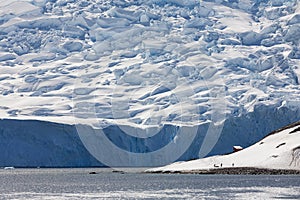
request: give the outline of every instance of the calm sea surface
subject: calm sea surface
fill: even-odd
[[[18,169],[8,170],[0,169],[0,199],[99,199],[300,199],[300,176],[290,176],[234,175],[194,175],[172,174],[146,174],[138,173],[138,170],[125,170],[127,173],[112,172],[112,169],[92,169]],[[98,174],[90,174],[90,172],[95,172]]]

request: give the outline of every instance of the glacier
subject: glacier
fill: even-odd
[[[283,126],[300,120],[300,89],[299,85],[300,71],[300,3],[296,0],[249,0],[188,0],[184,1],[172,0],[153,0],[149,1],[113,0],[108,1],[98,0],[27,0],[19,1],[13,0],[0,2],[0,118],[0,133],[2,154],[0,158],[0,166],[115,166],[119,165],[132,166],[159,166],[178,160],[187,160],[212,155],[229,153],[233,145],[250,146],[272,131]],[[103,135],[123,152],[129,152],[126,158],[102,148],[99,144],[89,145],[98,139],[97,133]],[[170,145],[172,151],[164,150]]]

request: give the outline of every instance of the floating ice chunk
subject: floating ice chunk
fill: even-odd
[[[14,170],[16,168],[12,167],[4,167],[4,170]]]

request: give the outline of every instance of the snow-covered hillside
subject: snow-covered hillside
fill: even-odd
[[[177,171],[183,171],[204,170],[220,168],[247,167],[263,168],[272,169],[293,169],[300,170],[300,147],[299,143],[300,139],[300,121],[296,125],[280,131],[280,132],[273,133],[257,143],[243,150],[228,155],[224,155],[214,156],[196,160],[184,162],[180,162],[169,165],[164,167],[151,169],[147,171],[154,172],[159,171],[161,172],[168,171],[172,172]]]
[[[0,2],[0,117],[21,120],[28,119],[69,124],[85,124],[96,130],[108,130],[110,139],[123,150],[136,153],[145,153],[154,152],[180,140],[189,140],[181,146],[177,144],[179,154],[172,158],[171,152],[159,154],[158,158],[147,158],[144,164],[157,165],[181,159],[195,158],[213,154],[229,152],[234,144],[249,146],[265,136],[268,132],[300,119],[300,88],[299,84],[300,72],[300,3],[296,0],[205,0],[201,1],[195,0],[136,0],[88,0],[12,0]],[[174,136],[181,126],[193,129],[187,139]],[[84,146],[88,141],[83,134],[82,138]],[[93,148],[86,147],[92,153]]]

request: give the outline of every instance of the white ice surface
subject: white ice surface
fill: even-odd
[[[1,118],[38,119],[68,123],[79,123],[94,124],[98,119],[110,121],[117,124],[124,123],[133,127],[165,124],[166,123],[195,125],[210,121],[218,123],[211,114],[216,107],[211,106],[219,97],[224,103],[220,111],[234,117],[253,111],[257,104],[272,105],[277,108],[283,101],[299,101],[299,56],[291,56],[293,51],[299,55],[299,41],[296,36],[287,38],[285,34],[299,29],[297,24],[288,25],[288,21],[298,13],[298,3],[293,1],[280,1],[286,11],[277,13],[274,10],[272,15],[278,14],[277,18],[270,20],[264,10],[276,8],[271,2],[256,4],[257,13],[249,11],[251,3],[243,1],[227,5],[225,1],[197,2],[191,0],[183,3],[174,0],[167,3],[163,1],[144,1],[119,3],[114,1],[77,1],[73,3],[45,1],[0,1],[2,21],[0,25],[1,36],[0,49],[0,87],[1,103],[0,114]],[[217,97],[215,90],[218,86],[223,95]],[[290,109],[288,102],[286,106]]]

